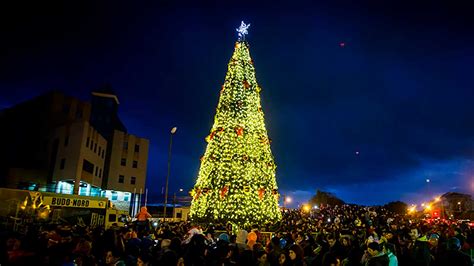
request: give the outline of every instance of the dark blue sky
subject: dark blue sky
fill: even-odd
[[[110,82],[121,102],[120,115],[131,133],[149,138],[151,142],[147,185],[152,194],[159,195],[165,179],[169,130],[173,125],[179,128],[174,140],[170,187],[171,193],[181,187],[189,189],[193,186],[199,167],[199,157],[205,152],[205,139],[212,124],[219,93],[236,38],[235,28],[244,20],[251,23],[248,38],[257,73],[257,79],[262,88],[262,103],[277,165],[277,180],[283,194],[292,195],[298,203],[306,200],[318,189],[329,190],[350,203],[378,204],[396,200],[418,203],[445,191],[458,191],[472,194],[474,190],[474,18],[469,5],[412,1],[330,1],[318,4],[292,1],[283,5],[276,2],[244,3],[229,6],[208,2],[200,6],[161,1],[152,4],[112,1],[90,2],[82,1],[42,2],[28,5],[4,6],[0,9],[0,108],[8,107],[54,88],[88,101],[90,90]]]

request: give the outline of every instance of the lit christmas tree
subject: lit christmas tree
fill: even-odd
[[[239,227],[245,227],[255,224],[263,224],[269,222],[275,222],[281,219],[281,215],[278,205],[279,196],[276,183],[275,172],[276,167],[270,147],[270,142],[264,122],[264,115],[261,108],[260,97],[261,88],[257,84],[253,62],[250,56],[248,43],[244,40],[249,25],[242,23],[238,30],[240,39],[236,42],[234,52],[228,66],[228,70],[221,90],[213,126],[206,140],[208,144],[205,153],[201,158],[201,164],[196,184],[191,193],[193,197],[190,214],[193,220],[203,222],[219,222],[230,223]]]

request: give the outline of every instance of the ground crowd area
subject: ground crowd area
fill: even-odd
[[[416,219],[410,216],[390,213],[385,208],[374,208],[351,205],[333,206],[328,206],[307,212],[303,210],[284,210],[282,222],[271,225],[255,225],[250,228],[236,229],[224,224],[194,224],[190,222],[153,224],[140,221],[131,223],[124,227],[113,227],[109,229],[83,227],[65,224],[32,224],[27,231],[21,234],[9,231],[1,232],[0,265],[214,265],[329,265],[450,265],[454,266],[473,265],[474,247],[474,229],[468,221]]]

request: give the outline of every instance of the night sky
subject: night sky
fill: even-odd
[[[166,175],[167,155],[170,127],[178,126],[174,141],[170,185],[170,194],[180,188],[191,189],[197,176],[201,157],[206,147],[205,139],[212,125],[220,91],[237,36],[235,30],[242,20],[251,23],[248,39],[257,74],[257,80],[262,88],[262,103],[277,168],[277,180],[282,194],[294,196],[294,205],[304,202],[319,189],[332,192],[347,202],[363,204],[381,204],[395,200],[418,203],[447,191],[474,193],[474,18],[471,5],[412,1],[329,1],[325,5],[291,1],[278,5],[275,1],[258,4],[241,2],[231,6],[209,2],[201,7],[180,1],[151,1],[156,3],[138,4],[133,1],[71,1],[57,2],[38,1],[0,7],[0,108],[5,108],[53,89],[63,90],[67,94],[88,101],[92,90],[109,82],[120,99],[120,116],[130,132],[151,140],[147,186],[152,194],[159,200]]]

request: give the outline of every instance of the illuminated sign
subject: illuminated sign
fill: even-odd
[[[106,208],[106,203],[103,199],[102,201],[97,200],[83,199],[64,197],[49,197],[45,196],[44,199],[44,204],[49,205],[52,207],[56,206],[57,207],[63,207],[84,208]]]

